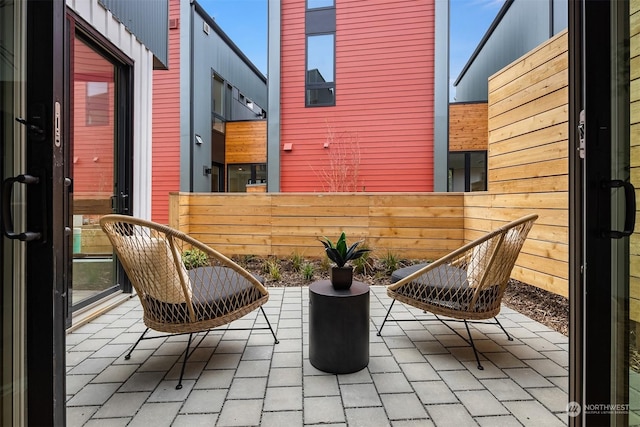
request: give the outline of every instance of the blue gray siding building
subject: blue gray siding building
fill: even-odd
[[[568,22],[568,0],[507,0],[454,83],[455,90],[454,101],[459,102],[488,101],[488,78],[496,72],[556,34],[567,28]]]

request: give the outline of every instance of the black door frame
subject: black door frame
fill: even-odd
[[[79,15],[71,10],[67,10],[67,31],[66,42],[67,46],[73,46],[74,38],[78,38],[116,66],[115,76],[116,86],[115,101],[116,105],[114,153],[114,196],[112,200],[112,212],[125,215],[132,215],[134,206],[133,177],[133,110],[134,88],[133,61],[123,53],[108,39],[89,24]],[[120,262],[114,255],[116,273],[115,277],[116,281],[113,286],[73,306],[73,297],[68,299],[66,326],[71,326],[72,313],[108,296],[119,289],[126,293],[132,293],[132,286]],[[66,59],[67,69],[65,80],[68,84],[66,95],[70,121],[73,109],[71,105],[73,100],[72,87],[73,78],[69,69],[73,60],[70,56]],[[73,143],[71,141],[65,169],[70,176],[72,163],[70,157]],[[67,260],[69,271],[72,271],[73,259],[70,255]],[[67,221],[72,225],[73,213],[69,209]],[[68,283],[71,285],[71,276]]]
[[[582,233],[583,225],[582,208],[583,204],[582,189],[583,164],[579,150],[580,136],[578,128],[583,103],[582,84],[582,41],[581,37],[583,0],[570,0],[568,5],[569,69],[569,185],[569,302],[570,306],[569,317],[569,379],[568,400],[581,406],[584,402],[583,395],[584,380],[583,375],[583,299],[582,273],[583,257]],[[583,416],[579,411],[575,417],[568,417],[569,425],[574,427],[583,426]]]
[[[41,233],[42,239],[26,243],[25,285],[26,289],[26,313],[19,313],[26,319],[26,404],[28,425],[65,425],[66,419],[65,317],[67,296],[65,287],[66,273],[64,259],[70,243],[70,229],[65,217],[65,198],[66,190],[63,169],[66,131],[62,114],[64,103],[64,55],[65,1],[61,0],[42,1],[38,0],[27,0],[26,81],[26,100],[27,120],[41,129],[42,133],[28,132],[26,144],[26,173],[40,178],[39,184],[27,186],[26,195],[26,228]]]
[[[572,146],[570,159],[573,167],[570,171],[572,195],[571,234],[573,243],[570,247],[573,263],[570,291],[570,314],[571,324],[570,347],[570,386],[569,401],[579,404],[578,416],[569,416],[571,425],[608,425],[610,414],[587,414],[582,410],[587,404],[610,403],[610,382],[611,364],[610,355],[611,329],[610,282],[611,278],[610,251],[610,240],[599,233],[603,224],[610,224],[609,210],[610,198],[600,185],[605,177],[611,177],[610,162],[611,123],[610,64],[610,5],[606,1],[571,1],[569,23],[572,43],[569,48],[571,69],[569,74],[573,79],[569,84],[573,96],[570,103],[570,128]],[[584,152],[580,148],[580,113],[585,110],[584,135]],[[587,31],[586,28],[598,28],[598,31]]]
[[[612,59],[617,55],[628,55],[628,48],[612,52],[612,34],[628,34],[628,15],[628,2],[618,1],[615,12],[610,1],[572,0],[569,4],[569,104],[570,108],[569,125],[570,154],[569,161],[570,194],[569,261],[570,340],[569,357],[569,402],[578,404],[569,410],[578,410],[569,417],[569,425],[625,425],[629,421],[624,409],[608,411],[591,410],[592,405],[629,404],[628,377],[612,358],[612,353],[628,354],[628,335],[613,327],[615,312],[612,305],[612,238],[607,234],[612,222],[612,190],[604,184],[612,179],[612,133],[618,124],[612,122],[612,101],[630,103],[619,99],[619,93],[612,93]],[[628,300],[617,306],[619,310],[628,310]],[[581,130],[581,109],[585,111],[584,126]],[[584,147],[579,143],[584,135]]]

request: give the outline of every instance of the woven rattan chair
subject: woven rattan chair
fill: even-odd
[[[513,268],[527,235],[538,215],[532,214],[507,224],[433,262],[404,268],[394,272],[391,277],[397,281],[387,288],[387,293],[393,300],[377,333],[380,337],[382,329],[387,321],[394,303],[398,301],[434,314],[436,319],[448,326],[472,347],[479,369],[483,369],[469,329],[468,322],[485,320],[493,318],[511,341],[512,339],[496,317],[500,313],[501,302]],[[467,331],[468,339],[438,316],[445,316],[451,320],[464,322]],[[399,322],[404,319],[394,319]]]
[[[143,319],[147,328],[124,358],[128,360],[140,340],[164,337],[170,334],[189,334],[177,389],[181,388],[187,359],[212,328],[228,324],[259,308],[264,316],[267,326],[259,329],[269,329],[278,344],[276,335],[267,318],[262,306],[268,300],[269,295],[260,278],[253,275],[217,251],[179,231],[166,226],[124,215],[105,215],[100,220],[101,227],[107,235],[135,290],[143,307]],[[189,269],[185,265],[187,251],[200,255],[202,265]],[[205,331],[196,345],[191,349],[193,334]],[[167,334],[146,337],[149,329]]]

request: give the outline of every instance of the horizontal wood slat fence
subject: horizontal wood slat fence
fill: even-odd
[[[566,238],[566,227],[553,225],[562,221],[552,214],[546,215],[543,209],[524,207],[500,207],[490,195],[465,193],[266,193],[262,194],[196,193],[172,193],[170,225],[183,231],[228,255],[250,255],[288,257],[296,253],[309,258],[319,258],[325,255],[319,240],[323,235],[335,240],[342,230],[346,232],[349,242],[364,239],[376,257],[384,257],[389,253],[401,258],[432,260],[509,221],[534,211],[542,215],[531,232],[515,268],[513,277],[524,282],[566,295],[566,267],[567,257],[566,246],[560,243]],[[472,212],[473,216],[468,217],[465,212]]]
[[[170,195],[180,213],[178,217],[171,216],[172,225],[211,245],[224,253],[233,255],[288,256],[297,253],[312,258],[324,257],[323,247],[318,240],[325,235],[334,241],[345,230],[349,242],[365,239],[367,245],[372,248],[377,256],[385,256],[386,250],[403,257],[433,259],[457,247],[464,241],[463,193],[442,194],[364,193],[318,193],[208,194],[179,193]]]

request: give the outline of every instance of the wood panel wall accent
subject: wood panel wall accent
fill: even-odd
[[[225,156],[227,164],[256,163],[267,163],[267,120],[257,120],[254,121],[227,122],[226,125]]]
[[[529,235],[512,275],[516,279],[564,296],[568,296],[568,34],[565,30],[493,75],[489,79],[488,116],[488,193],[469,193],[465,195],[465,238],[469,240],[499,225],[528,213],[537,213],[539,218]]]
[[[171,226],[182,230],[228,255],[273,255],[286,257],[298,253],[311,258],[325,256],[319,240],[322,236],[337,238],[342,231],[346,231],[349,242],[364,239],[376,256],[384,257],[388,251],[397,256],[424,259],[434,259],[462,245],[464,241],[464,195],[459,193],[217,193],[172,193],[171,197],[175,215],[171,215]]]
[[[485,101],[481,103],[452,103],[449,107],[449,151],[476,151],[488,149],[488,129],[487,125],[488,113],[488,105]]]
[[[640,40],[640,1],[631,1],[630,6],[630,35],[631,39],[630,64],[630,85],[631,89],[630,96],[631,107],[630,122],[630,148],[631,182],[636,187],[636,199],[640,200],[640,158]],[[640,286],[640,233],[638,229],[640,224],[640,214],[637,210],[636,217],[636,230],[630,238],[630,312],[630,319],[636,322],[636,336],[639,336],[640,328]]]

